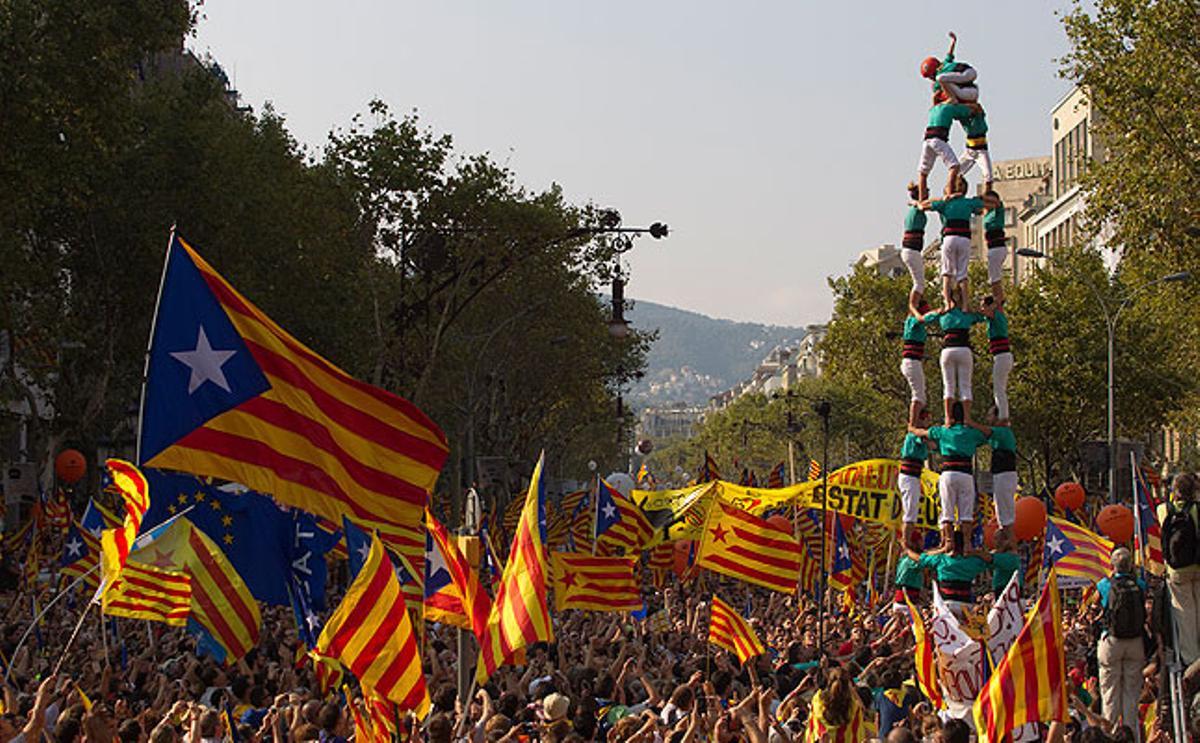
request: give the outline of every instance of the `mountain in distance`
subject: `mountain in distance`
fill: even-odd
[[[649,351],[645,376],[630,392],[629,398],[637,407],[660,406],[681,403],[696,405],[706,405],[710,397],[750,377],[761,361],[777,346],[796,346],[807,333],[803,327],[769,325],[712,318],[699,313],[642,300],[635,300],[625,316],[635,329],[646,331],[658,330],[658,337]]]

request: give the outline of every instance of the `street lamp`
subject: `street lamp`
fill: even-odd
[[[1116,484],[1117,460],[1115,426],[1114,381],[1115,338],[1116,326],[1121,314],[1141,292],[1160,283],[1189,281],[1191,277],[1190,271],[1178,271],[1147,282],[1135,288],[1127,294],[1114,311],[1110,310],[1109,305],[1091,282],[1085,279],[1084,282],[1092,292],[1104,315],[1107,334],[1107,431],[1108,499],[1110,504],[1116,503]],[[1016,251],[1018,255],[1029,258],[1046,259],[1057,262],[1054,256],[1032,248],[1021,248]]]

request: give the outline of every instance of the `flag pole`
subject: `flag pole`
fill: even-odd
[[[89,570],[75,579],[67,588],[60,591],[42,608],[21,636],[10,657],[15,657],[22,647],[30,634],[36,626],[54,605],[88,577],[100,569],[99,562]],[[6,666],[3,681],[3,686],[8,686],[11,670],[11,663]]]
[[[151,355],[165,280],[170,258],[176,235],[176,224],[173,223],[170,228],[167,249],[165,253],[161,275],[145,353],[141,384],[137,425],[135,447],[135,465],[142,466],[142,436],[148,376]]]
[[[1138,488],[1136,453],[1132,449],[1129,453],[1131,468],[1131,492],[1133,496],[1133,514],[1135,522],[1135,535],[1137,542],[1137,561],[1140,567],[1141,578],[1145,581],[1146,567],[1148,560],[1148,553],[1141,515],[1141,498]]]
[[[95,597],[92,600],[86,603],[78,621],[64,648],[62,653],[53,670],[51,675],[57,675],[69,652],[81,628],[90,608],[93,603],[97,603]],[[98,611],[102,612],[102,607],[98,607]]]
[[[595,476],[595,485],[593,511],[591,554],[594,556],[596,552],[598,536],[599,509],[600,493],[600,476],[598,472]]]
[[[102,644],[106,666],[111,666],[111,661],[108,646],[106,628],[104,622],[104,616],[101,608],[99,608],[98,614],[99,626],[102,638]]]

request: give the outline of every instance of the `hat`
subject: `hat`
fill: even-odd
[[[543,708],[543,719],[549,721],[553,721],[566,718],[569,709],[570,701],[568,697],[560,693],[555,692],[550,694],[545,697],[542,704]]]

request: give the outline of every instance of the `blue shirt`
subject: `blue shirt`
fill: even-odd
[[[1112,586],[1112,582],[1111,577],[1106,577],[1097,582],[1097,589],[1100,595],[1102,608],[1109,609],[1109,603]],[[1147,589],[1147,585],[1144,579],[1140,577],[1136,577],[1137,583],[1144,593]]]

